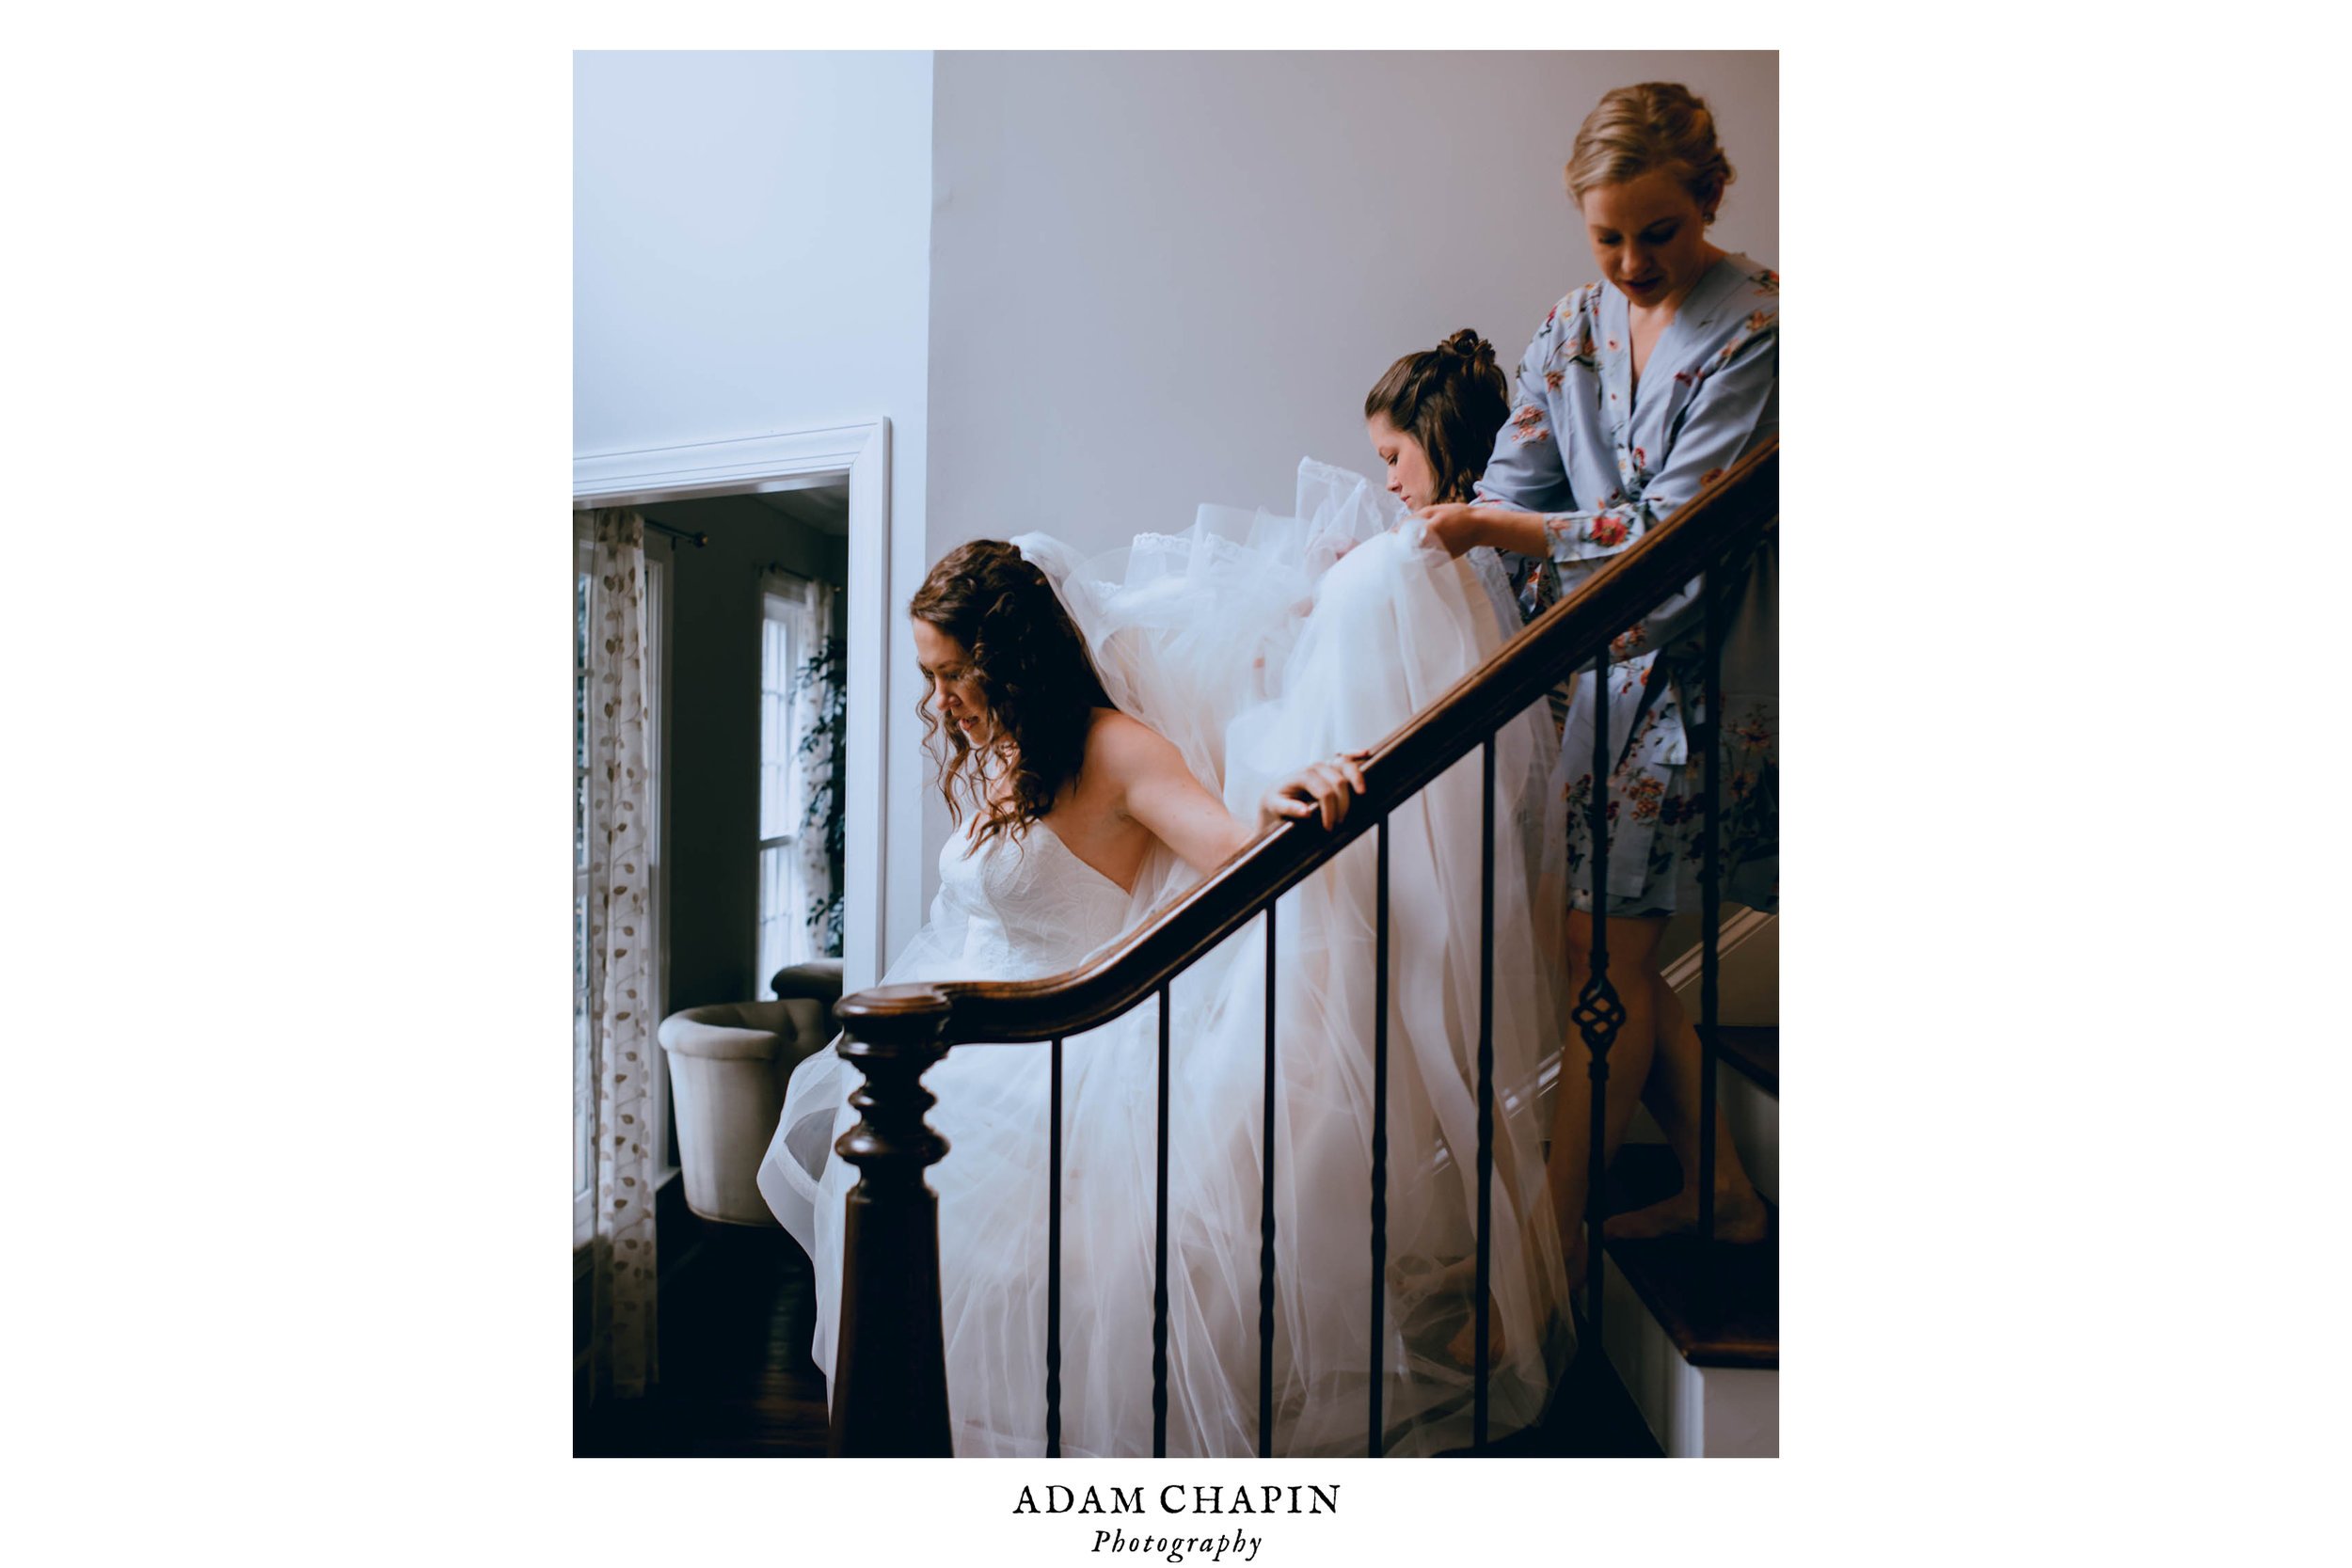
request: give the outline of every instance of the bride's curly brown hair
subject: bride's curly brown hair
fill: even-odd
[[[1017,843],[1079,773],[1094,708],[1113,707],[1076,629],[1045,575],[1008,543],[980,539],[959,546],[935,564],[909,604],[909,613],[964,646],[1003,753],[1001,772],[991,766],[991,754],[975,750],[959,726],[940,722],[928,686],[917,709],[953,825],[961,826],[965,793],[975,812],[975,845],[1002,832]]]

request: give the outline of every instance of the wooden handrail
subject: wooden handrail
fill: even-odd
[[[942,1333],[936,1198],[922,1175],[947,1148],[923,1118],[932,1101],[920,1077],[953,1045],[1053,1039],[1102,1025],[1141,1002],[1549,691],[1564,673],[1597,657],[1610,641],[1745,534],[1769,530],[1777,516],[1777,441],[1771,441],[1611,562],[1376,748],[1362,768],[1368,784],[1339,828],[1327,832],[1316,819],[1288,820],[1268,829],[1183,898],[1092,961],[1063,974],[1025,982],[948,981],[874,988],[845,998],[835,1008],[847,1035],[838,1050],[866,1079],[850,1100],[863,1117],[834,1147],[861,1174],[846,1203],[843,1292],[833,1390],[831,1450],[841,1455],[943,1455],[953,1449]],[[1165,1284],[1167,1022],[1162,1012],[1161,1278]],[[1164,1296],[1154,1316],[1156,1337],[1166,1325]],[[1165,1411],[1154,1410],[1156,1451]]]
[[[1602,567],[1573,595],[1551,607],[1426,710],[1384,740],[1363,766],[1367,785],[1338,828],[1327,832],[1314,818],[1286,820],[1268,829],[1180,900],[1078,970],[1022,982],[948,981],[878,987],[844,999],[837,1014],[852,1034],[899,1020],[946,1014],[939,1037],[944,1045],[1041,1041],[1099,1026],[1134,1006],[1263,911],[1273,899],[1328,862],[1393,808],[1473,751],[1490,736],[1692,576],[1733,533],[1771,525],[1778,511],[1776,437],[1744,457],[1719,482]]]

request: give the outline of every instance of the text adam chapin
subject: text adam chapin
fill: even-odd
[[[1024,1485],[1012,1510],[1013,1513],[1143,1515],[1151,1513],[1205,1515],[1336,1514],[1340,1486],[1302,1485],[1215,1486],[1174,1483],[1157,1489],[1155,1510],[1148,1506],[1145,1486],[1075,1489],[1054,1483],[1038,1490]],[[1093,1552],[1142,1552],[1164,1557],[1169,1563],[1183,1563],[1189,1553],[1217,1563],[1229,1556],[1243,1563],[1253,1562],[1263,1539],[1234,1527],[1213,1534],[1155,1534],[1114,1526],[1096,1529]]]

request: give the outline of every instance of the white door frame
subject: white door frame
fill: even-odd
[[[883,862],[886,721],[882,704],[887,690],[890,430],[886,418],[866,423],[574,457],[573,501],[575,508],[622,506],[719,496],[767,493],[846,482],[848,488],[848,673],[845,800],[844,992],[870,987],[879,976],[885,925]]]

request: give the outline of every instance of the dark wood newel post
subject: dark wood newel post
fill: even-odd
[[[944,1354],[936,1198],[923,1173],[947,1152],[947,1142],[925,1124],[924,1113],[936,1101],[918,1080],[947,1050],[942,1037],[950,1009],[946,997],[929,986],[884,987],[846,998],[836,1010],[847,1036],[838,1050],[865,1074],[866,1084],[850,1098],[862,1118],[834,1146],[861,1173],[847,1200],[843,1286],[832,1401],[831,1452],[840,1456],[948,1456],[951,1452]]]

